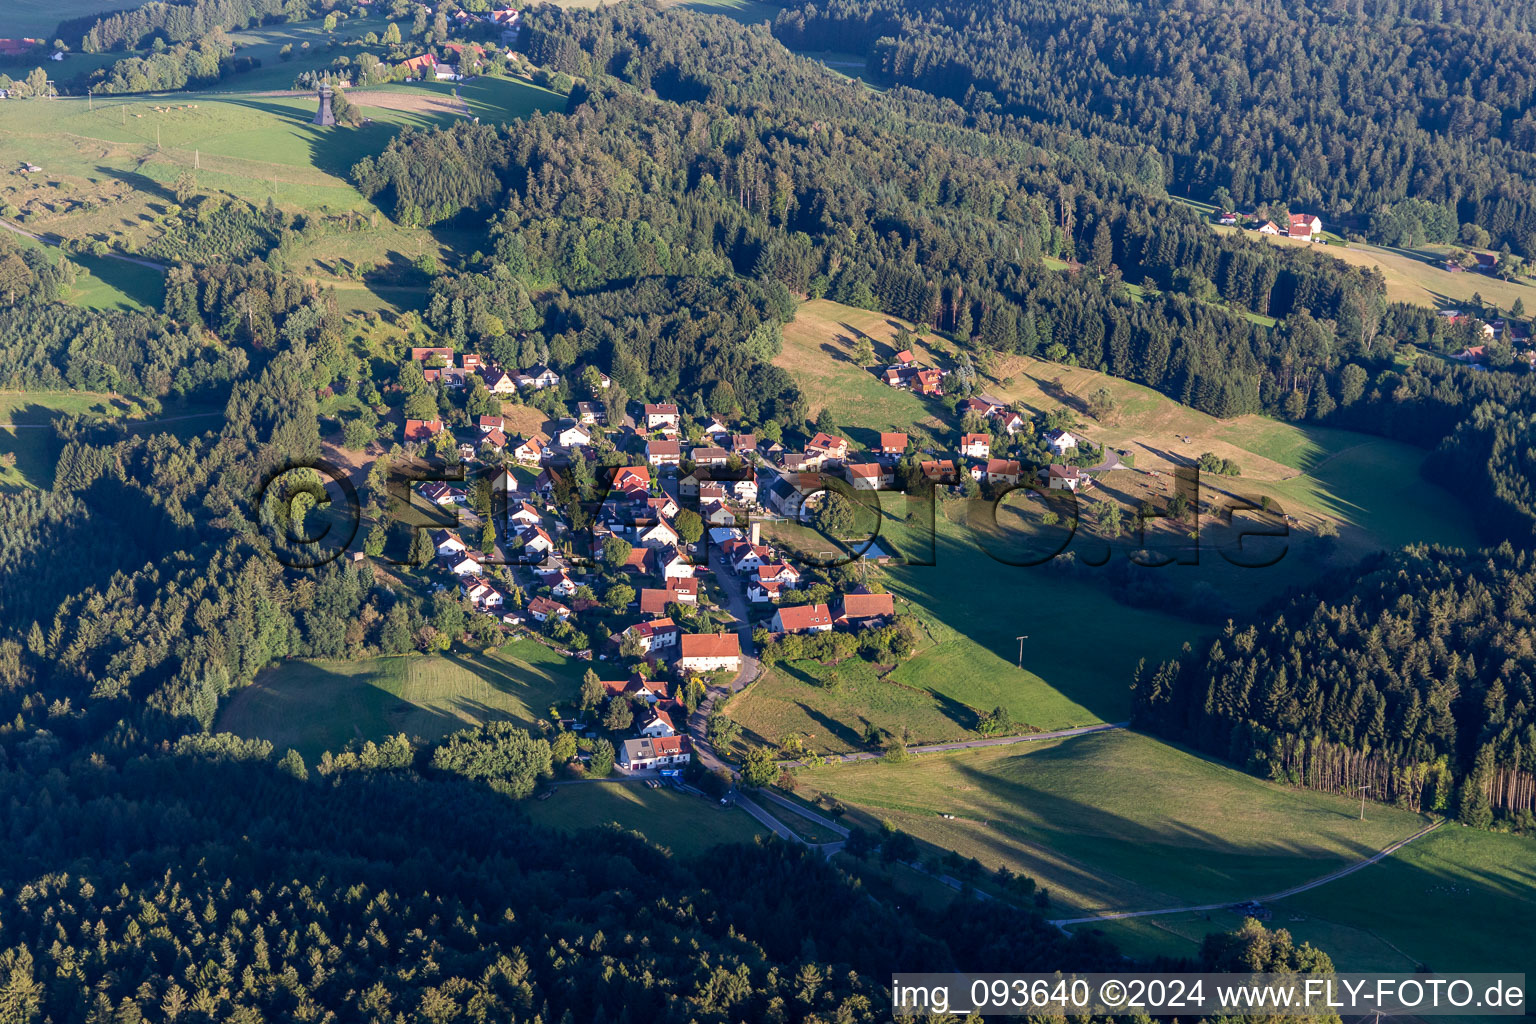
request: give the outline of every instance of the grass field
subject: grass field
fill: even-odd
[[[377,739],[397,733],[432,739],[482,720],[501,719],[530,725],[547,718],[548,706],[575,696],[584,667],[526,638],[490,654],[458,653],[429,657],[407,656],[355,661],[288,661],[264,671],[251,686],[233,695],[221,712],[216,728],[246,737],[270,740],[278,750],[292,747],[312,760],[325,750],[338,750],[354,739]]]
[[[649,841],[685,858],[701,855],[721,844],[748,842],[767,832],[742,809],[721,807],[717,802],[665,788],[652,790],[639,783],[593,782],[555,787],[552,798],[525,803],[530,818],[541,826],[573,832],[615,823],[624,829],[641,833]]]
[[[48,427],[53,415],[59,413],[111,416],[136,415],[141,410],[131,399],[89,392],[59,391],[37,391],[33,392],[0,392],[0,456],[15,456],[15,466],[0,465],[0,489],[31,488],[45,489],[52,486],[57,446],[54,431]]]
[[[1443,269],[1443,260],[1454,248],[1450,246],[1425,246],[1417,250],[1352,242],[1347,245],[1329,245],[1324,250],[1327,254],[1351,265],[1380,268],[1385,280],[1388,300],[1441,308],[1468,301],[1475,293],[1480,293],[1483,299],[1507,311],[1518,297],[1528,305],[1536,299],[1536,285],[1528,279],[1517,282],[1507,282],[1482,273],[1451,273]],[[1277,245],[1303,246],[1315,244],[1283,237],[1262,236],[1249,232],[1250,236]],[[1218,227],[1214,230],[1229,231],[1239,229]]]
[[[0,37],[16,38],[27,37],[44,38],[51,42],[60,23],[65,20],[124,9],[133,5],[120,0],[7,0],[0,12]],[[73,46],[79,40],[65,40]]]
[[[1136,733],[1118,732],[1027,745],[923,756],[896,765],[875,761],[837,765],[800,773],[802,795],[826,794],[850,808],[844,822],[876,826],[885,819],[922,841],[980,860],[990,871],[1003,865],[1032,877],[1052,891],[1052,917],[1101,911],[1146,909],[1256,897],[1324,875],[1415,831],[1425,819],[1393,808],[1372,807],[1365,822],[1356,821],[1358,803],[1271,784]]]

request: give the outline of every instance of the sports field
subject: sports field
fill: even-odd
[[[453,653],[436,656],[411,655],[355,661],[286,661],[263,672],[253,684],[230,697],[217,720],[217,729],[245,737],[269,740],[278,751],[292,746],[312,762],[325,750],[338,750],[354,739],[377,739],[398,733],[432,739],[482,720],[503,719],[530,726],[547,719],[549,706],[575,697],[586,664],[567,659],[532,640],[520,639],[493,654]]]
[[[1124,910],[1142,910],[1257,897],[1320,877],[1416,831],[1428,820],[1405,811],[1373,805],[1361,823],[1357,802],[1274,785],[1142,735],[1122,731],[1040,743],[917,757],[905,763],[862,762],[829,766],[800,773],[802,796],[828,795],[850,808],[843,822],[875,827],[886,820],[922,841],[981,861],[991,871],[1004,864],[1052,890],[1052,917]]]
[[[752,841],[767,831],[739,807],[722,807],[718,802],[666,788],[652,790],[640,783],[610,782],[588,782],[554,787],[553,797],[526,802],[524,806],[534,824],[572,832],[614,824],[628,831],[638,832],[655,845],[667,848],[680,857],[695,857],[723,844]]]

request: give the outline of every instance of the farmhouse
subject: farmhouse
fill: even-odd
[[[663,736],[664,737],[629,739],[624,741],[617,760],[618,765],[625,770],[632,771],[686,764],[691,758],[687,737]]]
[[[863,628],[880,625],[894,617],[894,598],[889,592],[879,594],[845,594],[838,598],[835,620],[836,624],[858,628]]]
[[[1304,214],[1290,214],[1287,233],[1289,237],[1311,241],[1322,232],[1322,224],[1319,218],[1314,215]]]
[[[920,394],[932,396],[942,396],[942,373],[936,369],[921,369],[915,375],[915,390]]]
[[[826,604],[808,604],[778,608],[771,620],[770,629],[776,633],[793,633],[824,632],[832,629],[833,625],[831,613]]]
[[[686,672],[708,672],[723,669],[739,671],[742,664],[739,638],[735,633],[727,632],[718,634],[685,634],[681,637],[679,669]]]

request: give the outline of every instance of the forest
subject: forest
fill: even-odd
[[[1135,686],[1136,724],[1247,766],[1254,773],[1309,788],[1352,795],[1368,785],[1372,797],[1420,810],[1457,815],[1464,824],[1487,828],[1496,819],[1526,830],[1536,826],[1536,616],[1531,597],[1536,571],[1530,552],[1507,545],[1479,554],[1419,548],[1374,557],[1248,624],[1230,624],[1208,647],[1186,648],[1181,659],[1140,669]]]
[[[866,57],[870,80],[919,88],[956,101],[976,116],[1002,116],[1046,123],[1127,146],[1150,147],[1172,191],[1229,208],[1317,213],[1331,226],[1400,236],[1405,213],[1445,242],[1446,225],[1472,225],[1466,239],[1536,256],[1536,111],[1531,107],[1536,78],[1531,7],[1522,3],[1461,0],[1371,0],[1347,5],[1314,0],[1278,6],[1249,0],[1228,4],[1022,0],[796,0],[776,17],[774,33],[793,49],[851,51]],[[1415,202],[1440,208],[1423,217]]]

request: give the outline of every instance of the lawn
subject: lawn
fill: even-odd
[[[668,788],[650,789],[642,784],[615,782],[587,782],[555,787],[551,798],[526,802],[524,806],[532,820],[540,826],[574,832],[615,823],[625,829],[643,834],[647,840],[684,858],[700,855],[721,844],[749,842],[766,831],[741,808],[721,806],[716,802]]]
[[[843,823],[873,827],[886,820],[924,842],[977,859],[989,870],[1004,866],[1034,878],[1052,892],[1052,917],[1116,910],[1136,910],[1258,897],[1324,875],[1415,831],[1426,819],[1398,809],[1371,806],[1364,823],[1357,820],[1358,803],[1260,781],[1226,766],[1135,733],[1117,732],[1025,745],[920,756],[900,765],[874,761],[834,765],[800,773],[802,795],[828,795],[850,809]]]
[[[549,706],[575,696],[585,664],[568,659],[529,639],[522,639],[491,655],[457,652],[439,656],[402,656],[353,661],[287,661],[263,672],[252,685],[232,696],[221,712],[216,728],[250,738],[267,739],[279,750],[293,747],[312,761],[324,750],[338,750],[354,739],[379,739],[399,732],[431,740],[481,720],[504,719],[530,726],[546,718]]]

